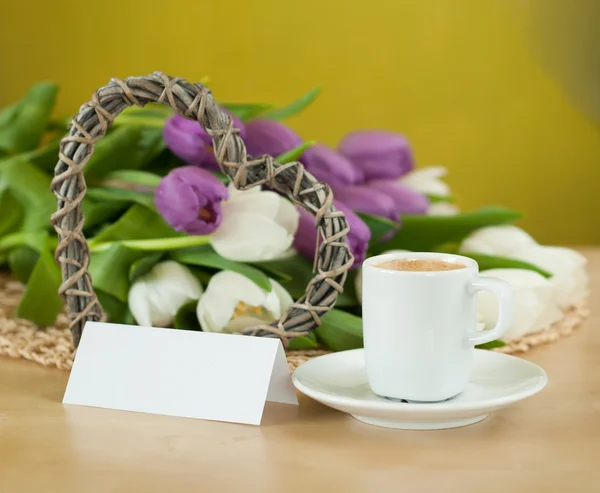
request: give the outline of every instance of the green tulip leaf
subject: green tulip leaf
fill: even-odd
[[[505,341],[499,340],[495,340],[490,342],[482,344],[475,346],[479,349],[482,349],[489,350],[506,346],[507,345]]]
[[[26,231],[46,230],[50,228],[50,216],[56,209],[56,200],[50,189],[51,177],[20,156],[2,161],[0,168],[0,190],[10,190],[12,197],[22,205],[25,214],[21,230]]]
[[[174,113],[170,107],[159,104],[154,104],[150,103],[142,108],[135,106],[128,107],[124,110],[115,121],[114,125],[122,125],[135,124],[136,119],[144,121],[147,119],[162,120],[163,126],[165,119]]]
[[[359,317],[337,309],[332,309],[323,317],[321,325],[314,331],[317,339],[321,344],[334,351],[339,351],[359,348],[363,347],[362,319]]]
[[[137,323],[131,311],[128,306],[124,318],[123,323],[129,325],[136,325]]]
[[[305,336],[294,338],[289,341],[288,349],[315,349],[318,345],[314,332]]]
[[[151,128],[142,128],[135,126],[127,126],[116,128],[96,144],[94,152],[84,169],[85,178],[92,183],[96,182],[101,178],[114,171],[123,169],[136,170],[143,167],[160,154],[165,147],[161,129]]]
[[[360,213],[356,213],[365,223],[371,232],[371,238],[370,243],[376,243],[387,234],[396,230],[399,228],[398,224],[391,220],[383,217]]]
[[[139,164],[139,157],[138,148],[141,138],[141,130],[136,127],[120,127],[113,130],[101,140],[95,144],[94,152],[84,169],[84,174],[87,180],[92,182],[112,171],[116,169],[120,169],[124,167],[131,168],[137,168]]]
[[[248,104],[244,103],[220,103],[220,106],[239,118],[244,122],[257,117],[266,111],[273,109],[275,105],[267,103],[252,103]]]
[[[154,189],[158,186],[161,180],[161,176],[150,172],[137,170],[124,169],[122,170],[117,170],[110,172],[105,176],[105,180],[109,180],[118,182],[122,182],[141,187]]]
[[[396,249],[404,249],[414,251],[431,251],[445,243],[459,243],[471,233],[483,227],[512,223],[521,217],[521,213],[502,207],[486,207],[475,211],[449,216],[408,215],[402,217],[402,227],[393,238],[386,242],[378,245],[375,249],[377,253],[387,250]]]
[[[128,304],[99,289],[95,289],[99,301],[107,316],[109,322],[114,323],[126,323],[126,318],[128,311]]]
[[[536,272],[547,278],[553,277],[551,273],[540,268],[530,263],[514,259],[503,257],[473,253],[468,253],[460,252],[461,255],[471,258],[478,263],[480,271],[484,271],[492,269],[520,269],[531,270]]]
[[[187,267],[194,276],[200,282],[202,286],[207,286],[215,272],[210,272],[200,267],[188,264]]]
[[[24,284],[27,284],[35,266],[40,258],[40,252],[25,246],[14,248],[9,254],[7,260],[12,275]]]
[[[216,177],[223,183],[226,185],[228,185],[230,181],[229,177],[225,174],[221,172],[217,171],[212,171],[212,174]]]
[[[26,246],[36,251],[41,252],[47,245],[51,245],[51,248],[56,248],[57,242],[56,237],[48,238],[46,231],[38,231],[40,230],[27,232],[21,231],[8,234],[0,238],[0,251],[6,251],[13,248]]]
[[[293,102],[285,106],[266,113],[262,115],[262,118],[273,120],[282,120],[298,114],[307,108],[317,97],[321,91],[321,87],[317,87],[309,91]]]
[[[150,252],[158,252],[167,251],[199,246],[204,246],[210,244],[210,236],[181,236],[181,237],[149,239],[143,240],[123,240],[114,242],[94,243],[89,244],[91,252],[98,252],[105,251],[117,244],[128,248],[132,250]]]
[[[115,222],[127,209],[131,204],[130,202],[114,201],[109,201],[95,200],[87,195],[82,202],[82,208],[85,219],[84,226],[84,231],[87,237],[91,237],[98,233],[98,229],[107,224]]]
[[[130,285],[130,279],[129,275],[132,264],[146,255],[144,251],[138,251],[129,249],[117,243],[104,251],[98,252],[92,252],[89,270],[94,288],[98,289],[112,296],[118,300],[125,303],[127,302]]]
[[[163,137],[163,127],[156,128],[142,128],[138,149],[138,159],[137,168],[143,168],[145,167],[162,153],[166,150],[166,144]],[[132,170],[133,166],[120,160],[121,168],[125,167]]]
[[[105,242],[111,242],[129,240],[162,239],[165,238],[184,237],[184,234],[176,231],[155,211],[147,207],[140,204],[134,204],[114,223],[108,226],[104,229],[95,237],[90,240],[90,244],[94,245]]]
[[[233,261],[220,256],[209,245],[182,249],[171,252],[171,258],[183,264],[206,267],[218,270],[230,270],[238,273],[248,278],[261,288],[269,292],[273,289],[272,288],[270,281],[266,274],[260,270],[250,265]]]
[[[178,329],[200,331],[202,330],[199,323],[196,310],[198,304],[198,300],[192,300],[180,307],[174,318],[174,328]]]
[[[15,316],[29,320],[41,326],[52,325],[63,307],[63,302],[58,294],[58,290],[61,284],[61,272],[51,253],[49,248],[42,248],[39,257],[32,271],[24,293],[19,305],[16,310]]]
[[[59,158],[60,141],[64,135],[61,135],[61,137],[53,140],[42,147],[30,152],[23,156],[37,168],[46,173],[53,174]],[[68,131],[64,128],[64,134]]]
[[[303,143],[287,152],[284,153],[275,158],[275,163],[279,164],[283,164],[298,161],[305,151],[314,145],[317,141],[309,141]]]
[[[98,201],[114,201],[124,203],[131,202],[139,204],[146,207],[151,210],[155,210],[154,198],[152,194],[131,190],[127,190],[119,188],[89,188],[87,192],[87,196],[92,199]]]
[[[37,148],[44,134],[55,104],[58,88],[56,84],[48,82],[41,82],[31,87],[29,91],[21,101],[3,110],[0,114],[0,150],[10,154],[16,154],[32,150]]]
[[[24,210],[20,203],[16,200],[10,190],[6,189],[0,191],[0,237],[18,230],[24,215]]]

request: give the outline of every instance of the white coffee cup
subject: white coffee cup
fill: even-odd
[[[509,327],[513,319],[514,303],[512,290],[509,284],[499,279],[479,277],[477,263],[469,258],[452,254],[407,252],[375,256],[363,261],[362,301],[365,356],[369,384],[374,393],[389,398],[420,402],[438,402],[454,397],[466,388],[472,370],[475,346],[500,338]],[[497,325],[490,330],[477,332],[477,293],[480,289],[490,291],[498,297],[499,304]],[[384,269],[376,266],[391,260],[436,260],[465,266],[454,270],[417,271]]]

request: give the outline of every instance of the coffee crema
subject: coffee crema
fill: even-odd
[[[413,260],[407,259],[396,259],[376,264],[376,267],[387,270],[408,271],[418,272],[437,271],[444,271],[457,270],[467,268],[464,264],[448,262],[442,260],[432,259],[417,259]]]

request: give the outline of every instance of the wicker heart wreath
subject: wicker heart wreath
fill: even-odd
[[[345,216],[332,205],[333,195],[328,185],[318,181],[306,171],[300,161],[277,165],[271,156],[250,157],[230,116],[223,112],[215,101],[209,89],[198,83],[192,84],[180,78],[174,78],[157,72],[148,76],[128,78],[124,81],[112,79],[108,85],[97,90],[90,101],[82,106],[78,114],[72,121],[68,135],[61,141],[59,157],[51,187],[58,200],[57,212],[50,218],[59,238],[56,257],[61,266],[62,278],[59,294],[65,299],[75,346],[78,345],[85,321],[105,321],[105,315],[93,288],[89,272],[90,250],[82,231],[84,222],[81,204],[87,190],[83,170],[94,151],[94,144],[103,138],[116,116],[131,105],[143,106],[148,103],[168,104],[177,113],[189,119],[197,121],[212,138],[214,151],[220,168],[231,180],[237,189],[245,190],[255,186],[265,185],[287,196],[296,204],[314,215],[317,231],[317,248],[315,254],[315,276],[309,283],[303,297],[294,303],[278,322],[248,328],[244,333],[249,335],[279,337],[286,343],[289,338],[305,335],[320,325],[320,319],[334,304],[343,287],[349,269],[354,261],[345,239],[349,228]]]

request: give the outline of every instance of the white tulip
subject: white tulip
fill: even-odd
[[[529,234],[515,226],[506,225],[504,226],[495,226],[479,229],[464,240],[460,248],[461,252],[478,253],[501,256],[524,261],[535,265],[552,274],[550,281],[554,289],[555,300],[561,308],[565,308],[583,299],[589,292],[589,277],[586,269],[587,261],[584,256],[568,248],[552,246],[544,246],[537,244]]]
[[[491,277],[501,279],[509,283],[513,289],[515,301],[515,312],[514,321],[508,332],[502,338],[506,342],[546,328],[562,317],[562,311],[557,307],[554,297],[552,283],[540,274],[533,271],[521,269],[493,269],[481,272],[481,277]],[[478,319],[485,324],[485,329],[490,329],[495,325],[498,313],[496,297],[491,293],[483,291],[478,293]]]
[[[517,252],[514,258],[531,263],[547,271],[552,274],[550,281],[554,288],[555,299],[560,307],[565,308],[581,300],[587,296],[589,291],[589,277],[587,271],[587,259],[579,253],[571,249],[562,247],[534,245]]]
[[[358,270],[354,280],[355,286],[355,291],[357,299],[361,305],[362,303],[362,265]],[[385,251],[381,254],[383,255],[395,253],[408,253],[408,250],[397,249]]]
[[[222,221],[218,228],[211,234],[211,243],[215,251],[223,257],[233,260],[245,262],[268,260],[278,257],[289,249],[292,244],[294,236],[298,227],[299,214],[294,205],[288,200],[275,192],[262,190],[255,188],[245,191],[239,191],[230,186],[228,199],[222,203]]]
[[[439,198],[450,198],[450,186],[440,179],[447,175],[447,168],[440,166],[432,166],[423,168],[416,169],[399,179],[400,183],[423,194],[435,196]],[[431,203],[426,213],[427,215],[438,216],[449,216],[458,214],[459,210],[457,206],[448,201],[438,201]]]
[[[426,213],[427,215],[436,216],[451,216],[455,215],[459,213],[459,209],[455,204],[448,202],[432,202],[429,207]]]
[[[270,278],[272,289],[269,293],[244,276],[232,271],[221,271],[211,278],[204,294],[200,299],[197,308],[197,316],[203,330],[209,332],[239,332],[248,327],[264,324],[268,324],[279,319],[284,312],[292,305],[293,301],[288,292],[278,283]]]
[[[398,180],[399,182],[408,187],[427,195],[434,195],[440,197],[450,197],[450,186],[440,179],[447,175],[447,168],[440,166],[431,166],[429,167],[415,169]]]
[[[509,225],[502,225],[500,226],[492,226],[479,229],[474,232],[463,241],[460,248],[460,252],[476,253],[514,258],[516,253],[526,248],[537,245],[534,239],[527,233],[523,230],[515,226]]]
[[[193,274],[184,266],[174,261],[166,261],[157,264],[146,274],[142,276],[134,282],[129,292],[128,299],[129,307],[137,323],[142,326],[153,327],[167,327],[171,325],[175,315],[181,306],[190,301],[198,299],[202,293],[202,286]]]

